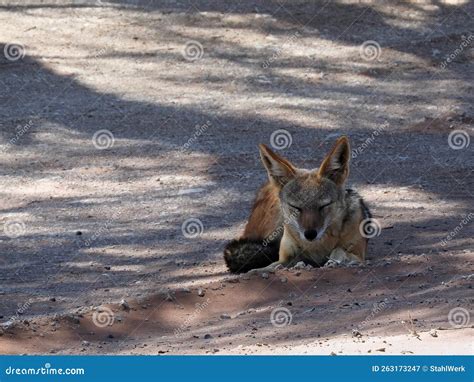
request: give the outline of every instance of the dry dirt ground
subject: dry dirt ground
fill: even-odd
[[[0,329],[0,353],[115,353],[165,354],[188,353],[246,354],[251,353],[344,354],[472,354],[473,268],[473,85],[474,7],[471,1],[241,1],[44,1],[0,2]],[[241,232],[257,188],[267,177],[260,163],[256,146],[260,142],[280,146],[279,152],[301,166],[316,167],[339,134],[349,135],[354,151],[350,180],[371,206],[379,232],[370,242],[368,264],[359,267],[280,270],[266,278],[228,275],[221,256],[224,243]]]

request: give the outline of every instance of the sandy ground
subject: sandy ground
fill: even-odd
[[[101,1],[77,2],[32,1],[0,2],[0,225],[0,353],[241,354],[473,354],[473,264],[473,82],[473,2],[249,1],[239,3],[215,1]],[[222,260],[222,246],[241,232],[257,187],[266,180],[255,145],[282,143],[280,152],[302,167],[316,167],[339,134],[349,134],[354,152],[350,180],[371,206],[379,231],[369,245],[369,262],[361,267],[280,270],[266,278],[228,275]]]

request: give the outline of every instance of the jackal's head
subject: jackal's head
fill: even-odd
[[[318,169],[309,170],[296,168],[286,159],[275,153],[265,145],[261,144],[260,149],[261,159],[268,173],[270,180],[279,190],[281,208],[285,225],[303,240],[310,242],[321,239],[329,228],[341,228],[345,213],[345,189],[344,185],[349,173],[350,147],[347,136],[342,136],[337,141]]]

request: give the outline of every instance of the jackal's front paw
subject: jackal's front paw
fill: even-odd
[[[354,255],[345,251],[341,248],[335,248],[331,253],[328,261],[325,265],[325,266],[332,267],[339,265],[351,266],[360,264],[360,260]]]
[[[339,266],[340,265],[337,261],[330,259],[324,264],[324,266],[322,267],[329,268],[335,268]]]
[[[279,262],[275,262],[263,268],[261,268],[253,269],[246,273],[249,273],[247,274],[266,273],[264,272],[273,273],[279,269],[284,268],[284,266]]]

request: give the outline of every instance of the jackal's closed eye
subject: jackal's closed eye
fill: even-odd
[[[303,210],[299,207],[295,206],[291,204],[288,204],[290,208],[291,208],[297,211],[297,212],[301,212]]]
[[[325,209],[323,208],[327,207],[333,203],[333,201],[332,201],[330,202],[329,202],[319,207],[320,210]]]

